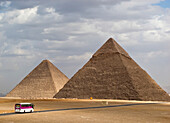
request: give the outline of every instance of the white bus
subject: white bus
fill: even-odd
[[[27,112],[34,112],[34,105],[31,103],[18,103],[16,104],[15,105],[15,111],[16,113],[20,112],[24,112],[22,113]]]

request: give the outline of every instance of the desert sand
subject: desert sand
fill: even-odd
[[[164,102],[142,101],[108,100],[99,100],[91,99],[93,100],[83,99],[44,99],[28,100],[8,98],[0,98],[0,123],[59,123],[73,123],[94,122],[98,123],[99,122],[108,122],[106,123],[113,122],[122,122],[130,123],[143,122],[152,122],[156,123],[160,122],[169,123],[170,121],[170,103]],[[33,113],[23,113],[19,114],[14,113],[14,107],[15,103],[19,103],[20,102],[30,102],[34,104],[35,104],[35,112]]]

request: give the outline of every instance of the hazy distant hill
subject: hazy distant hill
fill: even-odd
[[[0,97],[4,97],[6,95],[1,93],[0,92]]]

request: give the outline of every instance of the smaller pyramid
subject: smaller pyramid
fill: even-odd
[[[10,92],[5,96],[8,97],[12,97],[29,98],[51,98],[57,93],[58,93],[61,88],[66,84],[69,79],[56,67],[48,60],[44,60],[30,73]]]

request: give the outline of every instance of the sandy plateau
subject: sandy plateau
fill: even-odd
[[[94,122],[92,123],[97,122],[95,123],[102,122],[108,122],[106,123],[113,122],[122,122],[130,123],[143,122],[160,122],[169,123],[170,121],[170,103],[164,102],[139,101],[112,100],[97,100],[93,99],[91,100],[79,99],[81,100],[75,99],[48,99],[26,100],[7,98],[0,98],[0,123],[57,123],[59,122],[64,123],[64,122],[68,123],[73,123]],[[30,102],[34,104],[35,104],[35,112],[33,113],[24,113],[18,114],[14,113],[14,104],[20,102]]]

